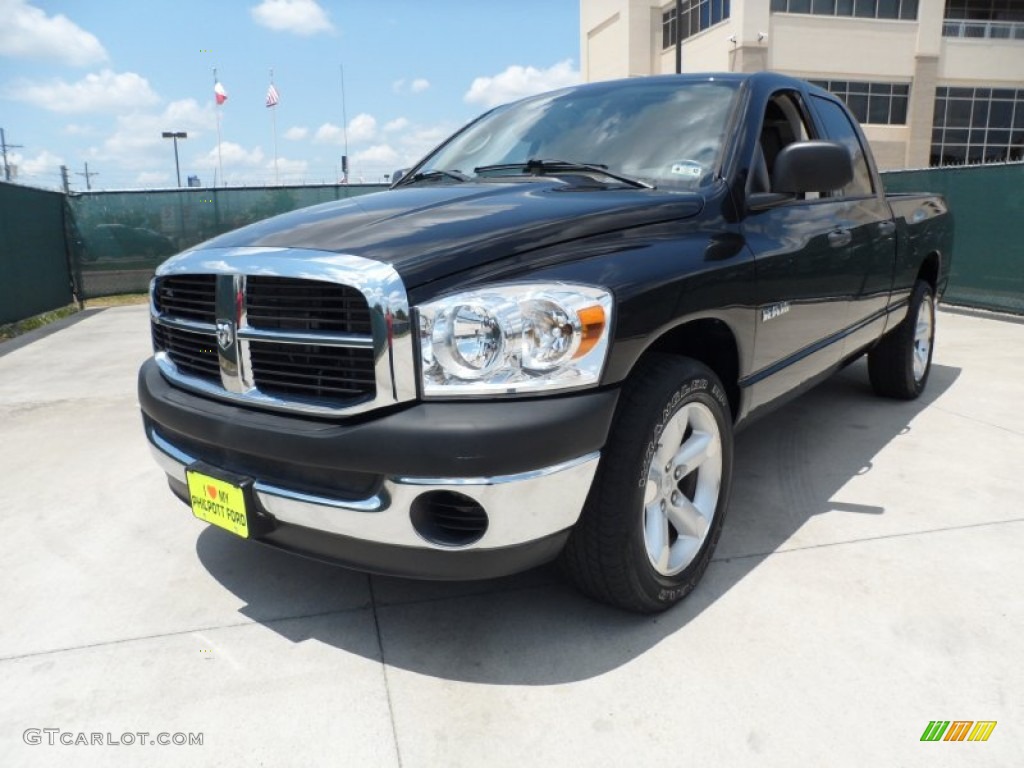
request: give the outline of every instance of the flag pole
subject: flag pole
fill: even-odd
[[[278,166],[278,149],[276,125],[276,113],[277,101],[271,106],[272,124],[274,148],[274,157],[275,183],[280,186],[280,180]],[[274,83],[273,74],[273,69],[270,69],[270,83],[273,88]]]
[[[348,146],[347,123],[346,105],[345,96],[344,73],[343,64],[339,63],[341,82],[341,94],[342,108],[343,126],[344,148],[344,155],[348,163]],[[348,170],[343,168],[343,175],[344,183],[348,184]]]
[[[224,183],[224,178],[222,161],[221,146],[221,106],[218,102],[215,106],[217,129],[217,136],[218,140],[217,144],[218,162],[219,174],[222,186]],[[216,68],[213,68],[214,85],[216,86],[218,82]]]

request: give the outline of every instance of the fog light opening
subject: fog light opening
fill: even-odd
[[[458,547],[467,546],[480,540],[486,532],[488,525],[488,517],[482,506],[475,500],[461,493],[450,491],[430,491],[419,496],[413,501],[410,511],[410,518],[413,526],[418,534],[430,543],[448,547]]]

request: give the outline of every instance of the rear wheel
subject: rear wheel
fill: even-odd
[[[636,369],[623,391],[617,416],[587,503],[563,553],[563,564],[570,578],[589,596],[628,610],[647,613],[664,610],[685,597],[694,588],[708,566],[722,528],[729,493],[732,465],[732,430],[730,412],[723,386],[713,372],[694,360],[669,356],[653,356]]]
[[[930,372],[935,333],[935,300],[931,286],[923,280],[918,280],[912,292],[907,316],[893,331],[886,335],[868,354],[868,368],[870,381],[876,393],[883,396],[904,399],[913,399],[919,396],[924,389]]]

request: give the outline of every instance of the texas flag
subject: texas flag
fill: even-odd
[[[217,105],[222,105],[227,100],[228,96],[223,86],[219,81],[215,81],[214,90],[215,97]]]

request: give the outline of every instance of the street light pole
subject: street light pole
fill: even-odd
[[[187,139],[187,132],[162,132],[162,137],[166,139],[169,138],[173,139],[177,180],[177,187],[181,189],[180,170],[177,139]]]
[[[682,0],[676,0],[675,6],[676,41],[675,50],[675,69],[677,75],[682,73],[682,16]]]

